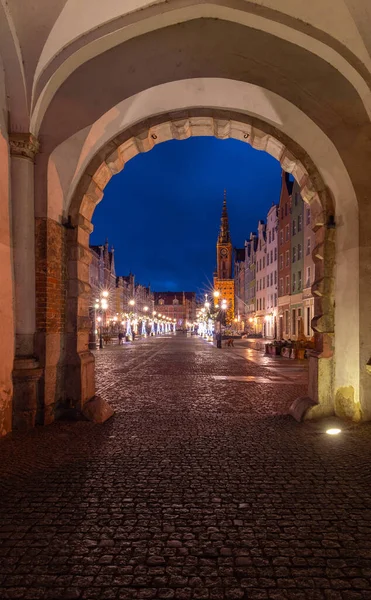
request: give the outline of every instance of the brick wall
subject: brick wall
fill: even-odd
[[[65,330],[66,312],[66,254],[65,231],[64,227],[58,223],[50,219],[37,218],[35,224],[36,290],[36,328],[38,332],[55,333],[60,333]]]

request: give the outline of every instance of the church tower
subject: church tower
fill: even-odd
[[[224,191],[224,196],[221,220],[220,229],[217,242],[217,279],[232,279],[232,245],[230,235],[226,196],[226,191]]]
[[[217,254],[217,269],[214,275],[214,290],[219,292],[219,303],[225,300],[227,304],[226,319],[227,324],[233,320],[234,314],[234,281],[232,271],[232,266],[233,250],[230,233],[227,208],[226,191],[224,191],[224,195],[221,219],[220,228],[216,246]]]

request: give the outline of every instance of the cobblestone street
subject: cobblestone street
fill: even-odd
[[[306,394],[306,368],[291,360],[266,358],[241,346],[219,350],[201,339],[179,335],[135,341],[123,347],[113,346],[96,352],[98,392],[117,410],[114,417],[101,426],[85,422],[60,422],[0,441],[0,598],[57,599],[298,600],[371,600],[371,425],[342,424],[343,432],[338,437],[324,434],[328,423],[296,423],[286,412],[295,398]]]

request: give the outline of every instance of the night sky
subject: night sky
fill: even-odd
[[[272,202],[279,202],[281,175],[280,164],[268,154],[254,150],[248,144],[231,139],[221,140],[211,137],[196,137],[181,141],[173,140],[156,146],[151,152],[140,154],[128,162],[122,172],[112,178],[105,190],[104,198],[97,207],[93,216],[94,230],[91,236],[91,244],[103,244],[106,238],[115,248],[116,275],[124,275],[133,272],[136,276],[136,281],[146,285],[150,284],[154,291],[189,291],[204,292],[211,284],[216,262],[215,246],[219,228],[224,189],[226,189],[232,242],[235,247],[243,247],[244,241],[257,227],[257,220],[265,219]]]

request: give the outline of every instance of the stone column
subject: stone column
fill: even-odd
[[[318,404],[307,411],[305,419],[312,419],[326,417],[333,415],[335,411],[334,402],[334,362],[333,358],[334,342],[334,291],[335,247],[335,229],[332,223],[333,218],[328,213],[317,206],[312,212],[313,226],[315,233],[315,247],[312,254],[315,265],[315,280],[312,286],[312,292],[314,296],[314,311],[315,315],[312,321],[312,327],[315,333],[315,349],[309,352],[309,397]]]
[[[13,429],[26,429],[35,425],[37,411],[38,383],[42,372],[34,355],[35,318],[35,253],[34,220],[34,158],[38,148],[38,142],[31,133],[13,133],[9,138],[11,161],[12,234],[14,277],[15,315],[15,356],[13,374],[14,389],[13,402]]]

